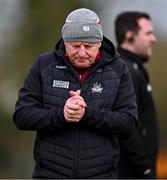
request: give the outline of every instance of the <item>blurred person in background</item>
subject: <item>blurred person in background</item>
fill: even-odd
[[[99,18],[96,13],[88,9],[83,8],[72,11],[67,17],[66,21],[62,29],[62,39],[57,44],[53,51],[40,55],[35,62],[26,78],[23,86],[20,90],[13,118],[17,127],[22,130],[31,130],[37,132],[36,140],[34,148],[34,156],[36,164],[32,178],[67,178],[71,179],[84,178],[118,178],[118,172],[119,150],[118,134],[130,134],[135,126],[137,121],[137,109],[134,89],[130,74],[127,65],[116,52],[112,42],[103,36],[102,28]]]
[[[147,63],[152,55],[152,45],[156,43],[156,38],[154,33],[154,29],[150,17],[147,13],[143,12],[131,11],[126,11],[128,12],[123,12],[118,15],[115,20],[115,33],[118,46],[118,51],[128,66],[131,74],[136,94],[138,110],[138,116],[140,125],[135,129],[130,138],[121,137],[120,145],[121,147],[121,156],[120,160],[119,167],[120,178],[137,179],[156,178],[156,166],[157,156],[159,145],[159,126],[157,120],[155,107],[152,92],[152,88],[150,83],[149,76],[144,64]]]

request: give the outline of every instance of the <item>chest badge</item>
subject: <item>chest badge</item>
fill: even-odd
[[[102,93],[103,89],[104,88],[100,85],[102,84],[97,82],[95,83],[94,83],[92,88],[90,89],[92,89],[92,93]]]
[[[68,89],[69,87],[69,82],[68,81],[54,80],[53,81],[53,87],[60,88]]]

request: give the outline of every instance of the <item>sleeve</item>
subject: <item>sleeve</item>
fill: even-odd
[[[13,115],[13,118],[14,122],[19,129],[25,130],[44,131],[54,132],[57,129],[65,128],[64,127],[67,123],[64,118],[63,112],[63,108],[62,107],[50,109],[43,108],[42,101],[42,82],[41,75],[40,58],[37,58],[39,59],[35,62],[27,76],[24,82],[24,86],[20,89],[18,99],[15,106],[15,111]]]
[[[106,133],[127,134],[131,133],[132,130],[137,123],[137,111],[136,98],[134,90],[131,79],[131,77],[126,65],[125,64],[124,69],[124,70],[120,79],[120,84],[116,99],[113,108],[109,110],[107,109],[102,109],[91,107],[88,106],[86,110],[86,114],[85,118],[88,126],[93,128],[100,132]]]

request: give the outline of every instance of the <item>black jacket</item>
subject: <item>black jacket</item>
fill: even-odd
[[[147,72],[143,65],[144,62],[146,62],[146,59],[140,57],[124,49],[118,48],[118,51],[127,64],[131,73],[134,86],[136,94],[138,109],[138,117],[140,126],[134,130],[130,138],[127,140],[123,138],[121,142],[121,149],[120,172],[120,177],[123,178],[143,179],[148,178],[156,178],[156,172],[155,167],[159,142],[159,129],[157,121],[156,112],[153,100],[152,92],[152,88],[150,84],[149,77]]]
[[[34,156],[36,163],[33,178],[117,178],[117,166],[119,158],[119,147],[117,139],[117,134],[129,134],[134,127],[136,120],[137,113],[134,89],[130,78],[130,74],[126,65],[116,53],[112,44],[108,39],[104,38],[101,50],[101,58],[90,73],[87,78],[81,86],[80,82],[79,75],[64,57],[65,52],[64,48],[64,44],[62,40],[57,44],[55,51],[41,55],[34,64],[25,81],[23,88],[20,90],[15,112],[13,117],[15,123],[19,129],[37,131],[36,140],[34,150]],[[86,111],[82,120],[78,123],[69,123],[65,121],[63,114],[63,108],[66,101],[69,96],[69,91],[81,89],[81,93],[87,105]]]

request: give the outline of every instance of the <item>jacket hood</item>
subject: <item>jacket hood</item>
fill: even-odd
[[[118,57],[119,57],[119,55],[116,50],[116,49],[113,44],[107,37],[103,36],[103,38],[102,45],[100,49],[102,53],[103,56],[110,59],[111,60],[112,58],[112,60]]]
[[[119,57],[121,56],[117,53],[116,49],[113,44],[109,39],[104,36],[103,35],[103,39],[102,44],[100,48],[101,53],[102,57],[102,59],[105,59],[105,62],[109,62],[115,60]],[[63,56],[65,53],[65,48],[63,39],[60,39],[57,44],[56,44],[54,53],[59,56]]]

